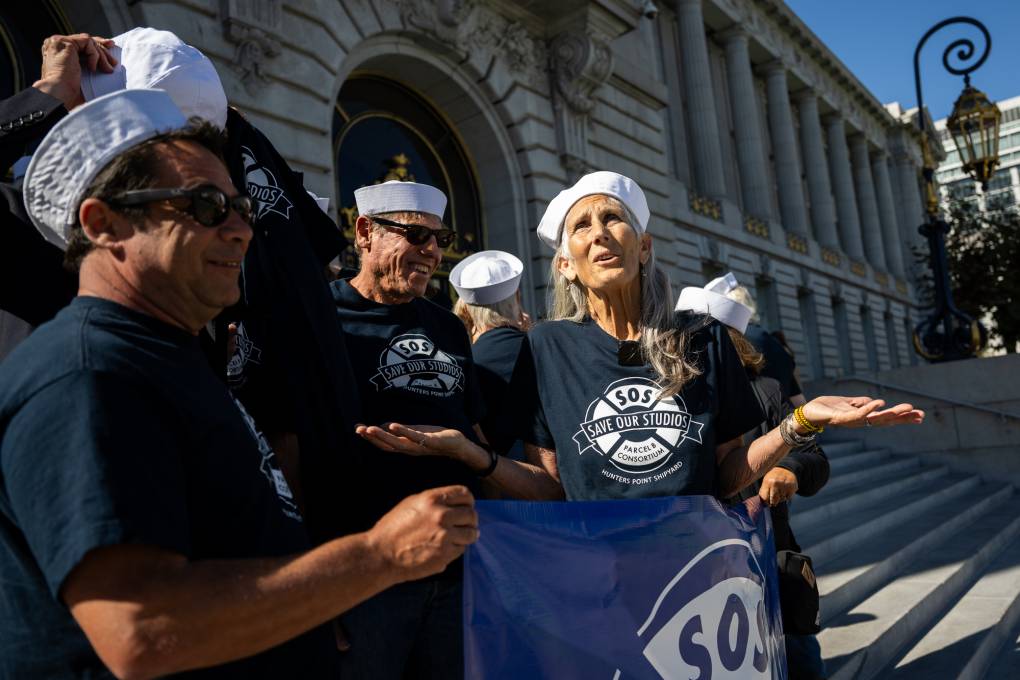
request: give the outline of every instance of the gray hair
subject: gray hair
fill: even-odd
[[[754,323],[758,323],[760,318],[755,300],[753,296],[747,287],[743,285],[738,285],[737,287],[729,291],[725,295],[727,298],[737,302],[751,309],[752,313],[750,321]]]
[[[470,335],[474,335],[475,329],[511,326],[516,327],[520,326],[522,317],[522,309],[516,293],[503,300],[487,305],[479,305],[466,303],[463,299],[458,299],[454,307],[454,314],[460,318]]]
[[[679,393],[686,384],[702,373],[689,353],[690,327],[679,325],[673,311],[674,302],[669,278],[657,265],[653,247],[646,263],[641,266],[641,335],[639,341],[643,358],[659,376],[660,398],[666,398]],[[550,271],[549,297],[547,303],[549,320],[566,320],[580,323],[590,314],[586,288],[578,281],[571,281],[559,271],[558,261],[560,257],[573,261],[566,244],[566,239],[561,236],[561,245],[552,261]],[[621,202],[627,223],[633,227],[638,222],[632,211]]]

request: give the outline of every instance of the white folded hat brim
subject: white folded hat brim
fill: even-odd
[[[675,307],[676,311],[690,311],[705,314],[732,328],[744,333],[753,313],[750,308],[742,304],[717,293],[698,287],[685,287],[681,292]]]
[[[23,200],[29,218],[46,240],[64,250],[72,230],[77,223],[77,212],[85,192],[99,173],[118,155],[158,135],[185,127],[187,120],[168,95],[163,90],[122,90],[98,98],[75,109],[53,127],[40,143],[27,168],[23,188]]]
[[[501,251],[490,250],[475,253],[465,258],[454,267],[450,274],[449,280],[459,296],[465,303],[475,305],[490,305],[500,302],[509,298],[517,292],[522,278],[524,267],[523,262],[514,255]],[[479,285],[467,285],[464,280],[464,272],[473,264],[487,258],[497,258],[509,266],[512,276],[507,279]]]
[[[442,191],[432,186],[413,182],[389,181],[379,184],[361,187],[354,192],[359,214],[368,216],[396,212],[416,212],[434,215],[443,220],[448,198]]]

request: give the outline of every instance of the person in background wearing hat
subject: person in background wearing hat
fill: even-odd
[[[345,511],[341,452],[350,447],[360,411],[357,399],[346,387],[353,378],[324,273],[325,267],[347,244],[319,200],[304,189],[301,174],[292,171],[267,138],[229,104],[215,68],[207,57],[169,32],[140,26],[110,40],[77,36],[54,36],[44,43],[42,78],[36,86],[63,98],[54,106],[62,113],[97,97],[127,88],[164,89],[184,115],[202,118],[227,131],[226,160],[234,185],[245,189],[257,203],[252,218],[253,236],[242,266],[241,299],[218,316],[200,336],[215,371],[226,381],[274,446],[315,541],[325,541],[342,533],[337,520]],[[25,318],[36,324],[46,320],[73,298],[77,278],[62,271],[60,251],[43,242],[25,219],[18,229],[0,229],[0,258],[13,260],[13,267],[1,269],[0,308],[32,311]],[[50,128],[41,124],[33,129],[37,140]],[[19,96],[34,100],[48,95],[28,92]],[[50,126],[60,117],[56,113],[45,119]],[[88,66],[79,66],[79,54]]]
[[[780,426],[745,445],[741,436],[762,422],[760,409],[738,356],[722,325],[701,314],[675,316],[668,278],[656,265],[652,239],[647,229],[650,212],[643,192],[633,180],[613,172],[594,172],[553,198],[537,230],[540,239],[556,251],[552,263],[553,298],[548,320],[528,333],[538,386],[537,397],[523,406],[533,408],[533,427],[526,439],[526,457],[546,474],[511,478],[507,473],[522,463],[500,463],[492,477],[511,496],[529,496],[547,488],[547,478],[560,482],[567,500],[591,500],[701,494],[729,497],[765,473],[792,448],[808,443],[822,427],[920,423],[924,414],[905,403],[883,410],[884,401],[862,397],[823,396],[804,405],[801,419],[785,418]],[[447,434],[393,425],[389,427],[402,436],[393,440],[393,448],[410,453],[424,448],[462,459],[480,457],[474,444]]]
[[[810,497],[822,489],[829,477],[829,462],[817,441],[793,449],[760,479],[741,490],[729,502],[738,502],[757,496],[770,506],[778,561],[779,581],[788,666],[791,680],[819,680],[826,677],[820,647],[814,635],[818,630],[818,596],[813,574],[808,579],[803,576],[805,568],[810,571],[810,562],[796,542],[789,520],[789,501],[794,493]],[[733,292],[743,289],[731,272],[706,284],[704,288],[688,287],[681,290],[676,311],[706,314],[724,325],[746,371],[763,415],[763,421],[746,436],[751,439],[762,436],[774,428],[800,404],[792,404],[784,398],[780,384],[777,380],[764,374],[766,359],[744,335],[755,310],[736,300],[744,296]]]
[[[222,157],[223,133],[196,119],[189,124],[164,91],[126,90],[100,97],[68,114],[41,142],[26,172],[23,197],[29,217],[48,242],[66,250],[65,263],[80,270],[78,298],[25,340],[0,367],[0,598],[6,604],[0,623],[0,676],[23,678],[153,677],[209,667],[220,678],[334,678],[336,658],[335,639],[325,623],[346,609],[396,583],[439,572],[478,536],[472,495],[461,485],[433,490],[404,500],[364,533],[331,541],[309,551],[305,527],[269,443],[205,361],[196,334],[222,309],[238,300],[240,266],[251,238],[252,199],[234,189]]]
[[[807,402],[795,373],[796,365],[793,357],[783,343],[761,325],[756,303],[752,294],[745,286],[739,284],[732,272],[716,280],[717,292],[751,309],[751,317],[743,336],[763,355],[764,365],[761,371],[762,375],[772,378],[779,382],[783,399],[790,402],[795,408]]]
[[[524,385],[532,383],[530,359],[527,355],[526,333],[531,322],[522,307],[519,288],[523,272],[523,263],[512,254],[500,251],[484,251],[468,256],[454,267],[450,275],[450,281],[459,296],[453,311],[464,323],[472,342],[472,350],[486,413],[480,424],[487,440],[498,453],[505,455],[514,447],[514,457],[521,458],[522,448],[514,446],[524,432],[526,421],[521,410],[516,405],[520,399],[527,398],[534,390]]]

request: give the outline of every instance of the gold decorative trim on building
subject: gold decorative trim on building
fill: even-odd
[[[856,275],[862,277],[866,276],[867,270],[865,264],[861,262],[850,260],[850,271]]]
[[[699,195],[692,191],[689,194],[689,201],[690,209],[696,214],[718,221],[722,221],[722,207],[719,201],[711,198]]]
[[[822,261],[835,267],[839,267],[841,263],[841,258],[838,252],[826,247],[822,247],[821,251]]]
[[[882,286],[887,287],[889,283],[889,277],[885,272],[875,271],[874,277],[876,282]]]
[[[751,234],[768,240],[770,236],[770,230],[767,222],[759,218],[752,216],[746,216],[744,222],[745,230]]]
[[[896,279],[896,288],[898,292],[904,295],[908,294],[908,290],[906,282],[901,280]]]
[[[809,250],[807,239],[802,235],[792,232],[787,232],[787,244],[790,249],[801,254],[808,254]]]

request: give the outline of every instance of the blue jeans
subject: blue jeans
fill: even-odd
[[[351,646],[349,651],[341,653],[340,680],[460,680],[463,675],[462,582],[457,564],[443,574],[419,581],[398,584],[354,608],[342,616],[342,622]]]
[[[820,646],[815,635],[802,635],[786,634],[785,643],[789,676],[789,680],[823,680],[827,677],[825,665],[821,655]]]

